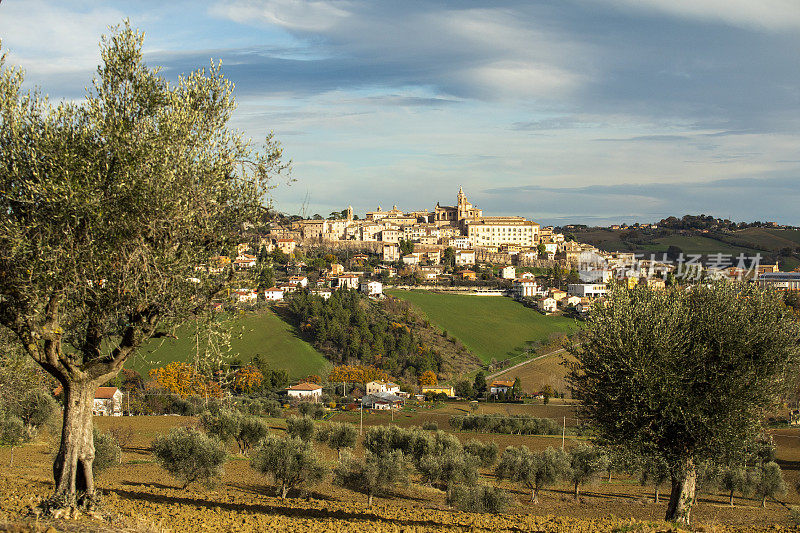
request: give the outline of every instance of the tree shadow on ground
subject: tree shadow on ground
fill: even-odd
[[[412,519],[388,518],[378,515],[367,507],[356,510],[300,508],[285,507],[277,504],[265,503],[235,503],[184,497],[163,495],[119,489],[112,489],[119,497],[133,500],[146,501],[158,504],[176,505],[174,504],[189,505],[210,509],[263,514],[281,515],[289,518],[320,519],[371,521],[398,526],[440,528],[457,526],[450,522],[442,522],[429,519]],[[522,532],[528,530],[511,526],[507,531]]]

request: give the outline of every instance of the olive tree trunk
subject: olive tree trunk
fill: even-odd
[[[671,481],[671,492],[666,514],[665,520],[688,526],[690,522],[691,511],[695,501],[696,484],[697,478],[696,468],[692,459],[688,459],[684,464],[681,475],[677,475],[673,474]]]
[[[95,455],[93,439],[92,410],[97,383],[93,381],[71,381],[64,384],[64,404],[62,433],[60,447],[53,464],[53,470],[55,486],[54,500],[66,507],[78,506],[92,509],[95,502],[95,491],[92,468]]]

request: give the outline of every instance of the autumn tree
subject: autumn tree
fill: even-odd
[[[210,299],[222,290],[232,274],[228,266],[218,275],[194,270],[236,243],[243,223],[262,215],[271,178],[288,172],[279,144],[269,134],[261,149],[227,126],[235,107],[232,84],[225,79],[218,64],[171,81],[143,63],[143,35],[125,23],[101,41],[101,63],[91,86],[80,101],[52,103],[38,90],[23,90],[23,72],[0,61],[0,232],[0,324],[12,331],[27,354],[61,383],[65,396],[60,446],[54,461],[54,502],[65,507],[93,507],[96,498],[91,465],[94,459],[91,414],[95,388],[113,379],[141,344],[208,310]]]
[[[429,370],[421,374],[418,379],[420,386],[433,386],[437,385],[437,377],[435,373]]]
[[[188,363],[180,362],[173,362],[164,367],[150,370],[149,375],[158,386],[185,399],[189,397],[218,398],[222,396],[222,390],[218,383],[197,372],[194,366]]]
[[[670,471],[671,492],[665,519],[688,525],[695,497],[699,465],[709,459],[728,464],[742,460],[748,446],[762,431],[760,420],[788,385],[796,363],[800,328],[778,294],[745,283],[721,283],[655,292],[645,287],[614,286],[609,296],[610,306],[596,308],[589,318],[580,343],[569,347],[577,362],[569,378],[577,396],[582,399],[581,418],[591,422],[599,442],[624,447],[639,456],[664,458]]]
[[[234,373],[233,380],[233,387],[236,392],[243,393],[248,393],[252,392],[260,387],[264,379],[262,372],[256,367],[251,365],[247,365],[239,369]]]

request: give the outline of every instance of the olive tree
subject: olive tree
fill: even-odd
[[[797,360],[799,326],[778,295],[751,284],[721,283],[657,291],[642,287],[612,286],[607,306],[595,306],[579,342],[569,348],[577,360],[569,377],[576,396],[582,400],[580,417],[592,422],[599,443],[622,446],[643,457],[660,456],[669,464],[671,491],[665,519],[688,525],[695,498],[698,464],[710,459],[726,462],[736,460],[761,431],[759,423],[764,410],[774,404]]]
[[[355,458],[350,452],[346,451],[342,454],[339,464],[333,470],[335,484],[363,492],[368,495],[368,506],[372,505],[374,495],[383,493],[394,485],[408,482],[409,465],[401,450],[396,450],[377,454],[367,451],[363,460]]]
[[[93,505],[95,492],[92,473],[93,449],[91,411],[95,388],[115,377],[141,344],[149,338],[163,336],[188,319],[206,315],[210,300],[230,281],[230,266],[217,274],[196,270],[239,240],[244,223],[263,216],[271,178],[288,173],[279,144],[269,134],[263,147],[257,147],[227,126],[235,107],[231,85],[217,64],[170,82],[143,62],[143,35],[125,23],[100,42],[102,64],[82,101],[52,103],[38,91],[23,90],[23,72],[0,59],[0,229],[0,325],[10,329],[27,354],[60,382],[65,395],[60,447],[54,461],[55,501],[71,507]]]
[[[257,472],[273,478],[279,487],[280,497],[284,500],[290,489],[302,484],[313,484],[323,479],[326,474],[326,468],[320,461],[310,442],[294,437],[281,438],[274,435],[270,435],[262,441],[261,445],[256,449],[250,460],[251,467]]]
[[[566,476],[573,485],[574,489],[574,498],[577,500],[580,494],[580,485],[593,481],[599,473],[606,469],[608,460],[604,453],[599,447],[583,444],[579,444],[568,451],[570,463],[570,467],[566,474]]]
[[[315,437],[317,441],[325,443],[332,449],[336,450],[340,460],[342,449],[354,447],[358,437],[358,430],[352,424],[332,422],[322,427],[316,432]]]
[[[533,452],[523,445],[519,447],[507,447],[502,453],[495,472],[498,479],[507,479],[511,481],[521,483],[531,490],[531,502],[538,503],[538,495],[542,487],[553,484],[568,475],[570,470],[570,459],[566,452],[550,447],[538,452]]]

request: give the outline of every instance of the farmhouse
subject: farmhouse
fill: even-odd
[[[360,291],[368,296],[374,297],[378,297],[382,295],[382,283],[375,281],[362,282],[360,286]]]
[[[362,397],[361,402],[364,408],[382,410],[396,409],[402,407],[405,399],[389,392],[377,392],[375,393],[366,395]]]
[[[312,383],[305,382],[287,388],[287,393],[290,399],[296,399],[302,401],[311,401],[318,402],[322,395],[322,386]]]
[[[376,380],[366,383],[366,390],[367,394],[372,394],[382,392],[388,392],[394,394],[400,393],[400,386],[392,382],[386,381]]]
[[[284,293],[282,289],[276,287],[272,287],[264,290],[264,294],[265,300],[270,301],[279,301],[283,299]]]
[[[421,392],[423,395],[430,394],[439,394],[443,393],[450,397],[455,397],[454,387],[450,386],[424,386],[421,388]]]
[[[123,393],[116,387],[98,387],[95,393],[92,414],[98,416],[122,416],[122,403]]]
[[[514,380],[496,380],[491,383],[489,390],[489,395],[496,396],[501,393],[506,394],[510,392],[513,388]]]

